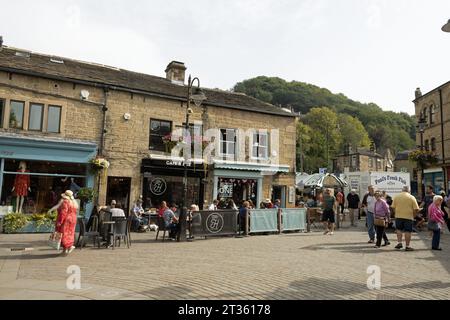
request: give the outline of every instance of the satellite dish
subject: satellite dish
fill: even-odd
[[[85,90],[82,90],[80,94],[81,94],[81,99],[84,100],[88,100],[90,94],[89,91]]]
[[[125,113],[123,116],[125,120],[130,120],[131,116],[129,113]]]

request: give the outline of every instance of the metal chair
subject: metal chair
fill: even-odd
[[[113,226],[112,238],[113,250],[115,248],[117,240],[119,240],[119,248],[121,244],[121,239],[123,239],[125,243],[126,243],[128,248],[130,247],[128,239],[129,239],[129,233],[127,232],[128,222],[127,220],[122,218],[123,219],[114,219],[115,222]]]
[[[166,227],[164,219],[162,217],[158,217],[157,220],[158,229],[156,237],[156,241],[158,240],[159,232],[162,231],[163,231],[163,241],[164,243],[166,232],[168,231]]]
[[[126,234],[127,232],[127,239],[129,247],[131,247],[131,227],[133,219],[132,215],[129,215],[126,221],[127,221]]]
[[[98,248],[100,248],[100,233],[97,231],[86,231],[86,226],[85,222],[83,218],[78,218],[77,221],[79,225],[79,234],[77,242],[77,245],[81,251],[82,247],[86,245],[86,238],[88,239],[92,238],[95,246],[96,241],[98,245]],[[92,224],[98,225],[98,221],[97,217],[94,217],[93,220]]]

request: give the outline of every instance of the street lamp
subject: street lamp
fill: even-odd
[[[442,28],[441,30],[445,32],[449,32],[450,34],[450,19]]]
[[[189,127],[189,116],[194,112],[190,107],[191,100],[196,105],[194,106],[200,107],[202,103],[206,98],[200,87],[200,80],[196,77],[191,80],[191,75],[189,75],[188,82],[187,93],[186,116],[184,129],[184,134],[188,134],[190,132]],[[178,234],[177,241],[182,241],[186,240],[186,228],[187,206],[187,192],[188,188],[187,173],[188,152],[186,152],[187,147],[191,148],[191,145],[185,147],[183,154],[184,159],[183,164],[184,170],[183,185],[183,189],[182,208],[180,212],[179,221],[180,225]],[[194,81],[197,81],[197,86],[193,88]],[[184,142],[189,141],[185,137]],[[192,138],[189,140],[192,141]]]
[[[423,112],[421,112],[419,118],[417,127],[419,131],[420,135],[420,148],[422,152],[424,150],[423,135],[426,124],[426,120],[425,116]],[[421,168],[421,180],[420,182],[421,192],[420,194],[423,200],[424,192],[424,182],[423,184],[424,178],[424,169],[422,165]]]

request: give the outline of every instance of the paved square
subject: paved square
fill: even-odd
[[[13,235],[0,234],[0,299],[237,299],[445,299],[450,299],[450,238],[447,232],[442,236],[442,253],[429,250],[431,242],[428,232],[413,235],[412,246],[417,250],[413,252],[397,251],[393,248],[396,243],[394,234],[388,234],[392,245],[378,250],[368,243],[365,229],[345,227],[331,236],[325,236],[318,230],[311,233],[254,236],[243,238],[221,238],[182,243],[155,241],[155,233],[133,234],[132,248],[98,249],[89,247],[82,250],[76,249],[69,257],[61,257],[53,250],[46,246],[47,234]],[[69,290],[66,285],[67,269],[71,264],[81,268],[81,290]],[[372,265],[381,267],[381,290],[369,290],[367,286],[368,277],[367,268]],[[10,251],[15,248],[33,248],[28,251]]]

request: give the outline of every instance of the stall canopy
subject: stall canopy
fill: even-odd
[[[309,179],[310,175],[305,173],[297,173],[296,176],[296,185],[299,190],[304,190],[304,182],[308,177]]]
[[[342,179],[341,179],[333,174],[313,174],[301,182],[305,188],[339,188],[348,187],[348,185],[346,181]]]

